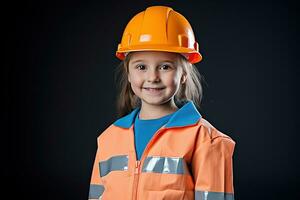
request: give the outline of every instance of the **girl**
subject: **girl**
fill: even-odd
[[[196,107],[199,107],[202,94],[202,89],[200,83],[199,74],[193,64],[199,62],[202,58],[198,50],[198,44],[195,40],[192,28],[187,20],[180,14],[171,8],[162,6],[152,6],[133,17],[126,27],[116,53],[117,57],[123,61],[121,67],[121,90],[118,102],[120,118],[107,128],[98,138],[98,147],[92,173],[90,188],[89,199],[118,200],[195,200],[233,200],[233,182],[232,159],[235,143],[230,137],[220,132],[201,116]]]

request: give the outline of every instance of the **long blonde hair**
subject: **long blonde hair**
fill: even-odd
[[[182,67],[183,71],[187,76],[185,83],[180,85],[180,87],[174,98],[176,105],[180,106],[187,101],[193,101],[197,108],[200,109],[200,106],[203,94],[203,91],[201,83],[202,77],[197,69],[194,65],[187,61],[185,57],[180,54],[177,65]],[[117,69],[116,74],[116,79],[118,86],[119,94],[117,100],[117,111],[118,117],[124,116],[130,112],[137,107],[141,106],[141,102],[139,98],[132,92],[131,86],[128,80],[128,69],[129,63],[132,53],[129,53],[126,57],[120,64]]]

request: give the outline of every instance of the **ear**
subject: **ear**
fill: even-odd
[[[131,83],[131,81],[129,73],[128,72],[127,79],[128,77],[128,82]]]
[[[183,84],[186,82],[187,76],[186,74],[183,74],[181,78],[180,83]]]

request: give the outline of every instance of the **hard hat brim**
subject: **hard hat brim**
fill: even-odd
[[[126,56],[125,57],[125,53],[141,51],[157,51],[170,52],[183,54],[187,59],[192,64],[200,62],[202,60],[202,56],[199,52],[188,48],[180,47],[167,46],[157,45],[139,45],[137,46],[132,46],[129,48],[119,48],[116,53],[116,55],[120,60],[124,60]]]

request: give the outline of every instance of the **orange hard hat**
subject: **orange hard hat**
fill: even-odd
[[[191,26],[185,17],[171,8],[164,6],[152,6],[139,13],[132,18],[127,25],[124,31],[121,42],[118,46],[116,53],[116,56],[123,61],[127,53],[137,51],[159,51],[180,53],[185,56],[190,63],[196,63],[201,61],[202,57],[199,51],[199,46],[195,39],[195,37]]]

